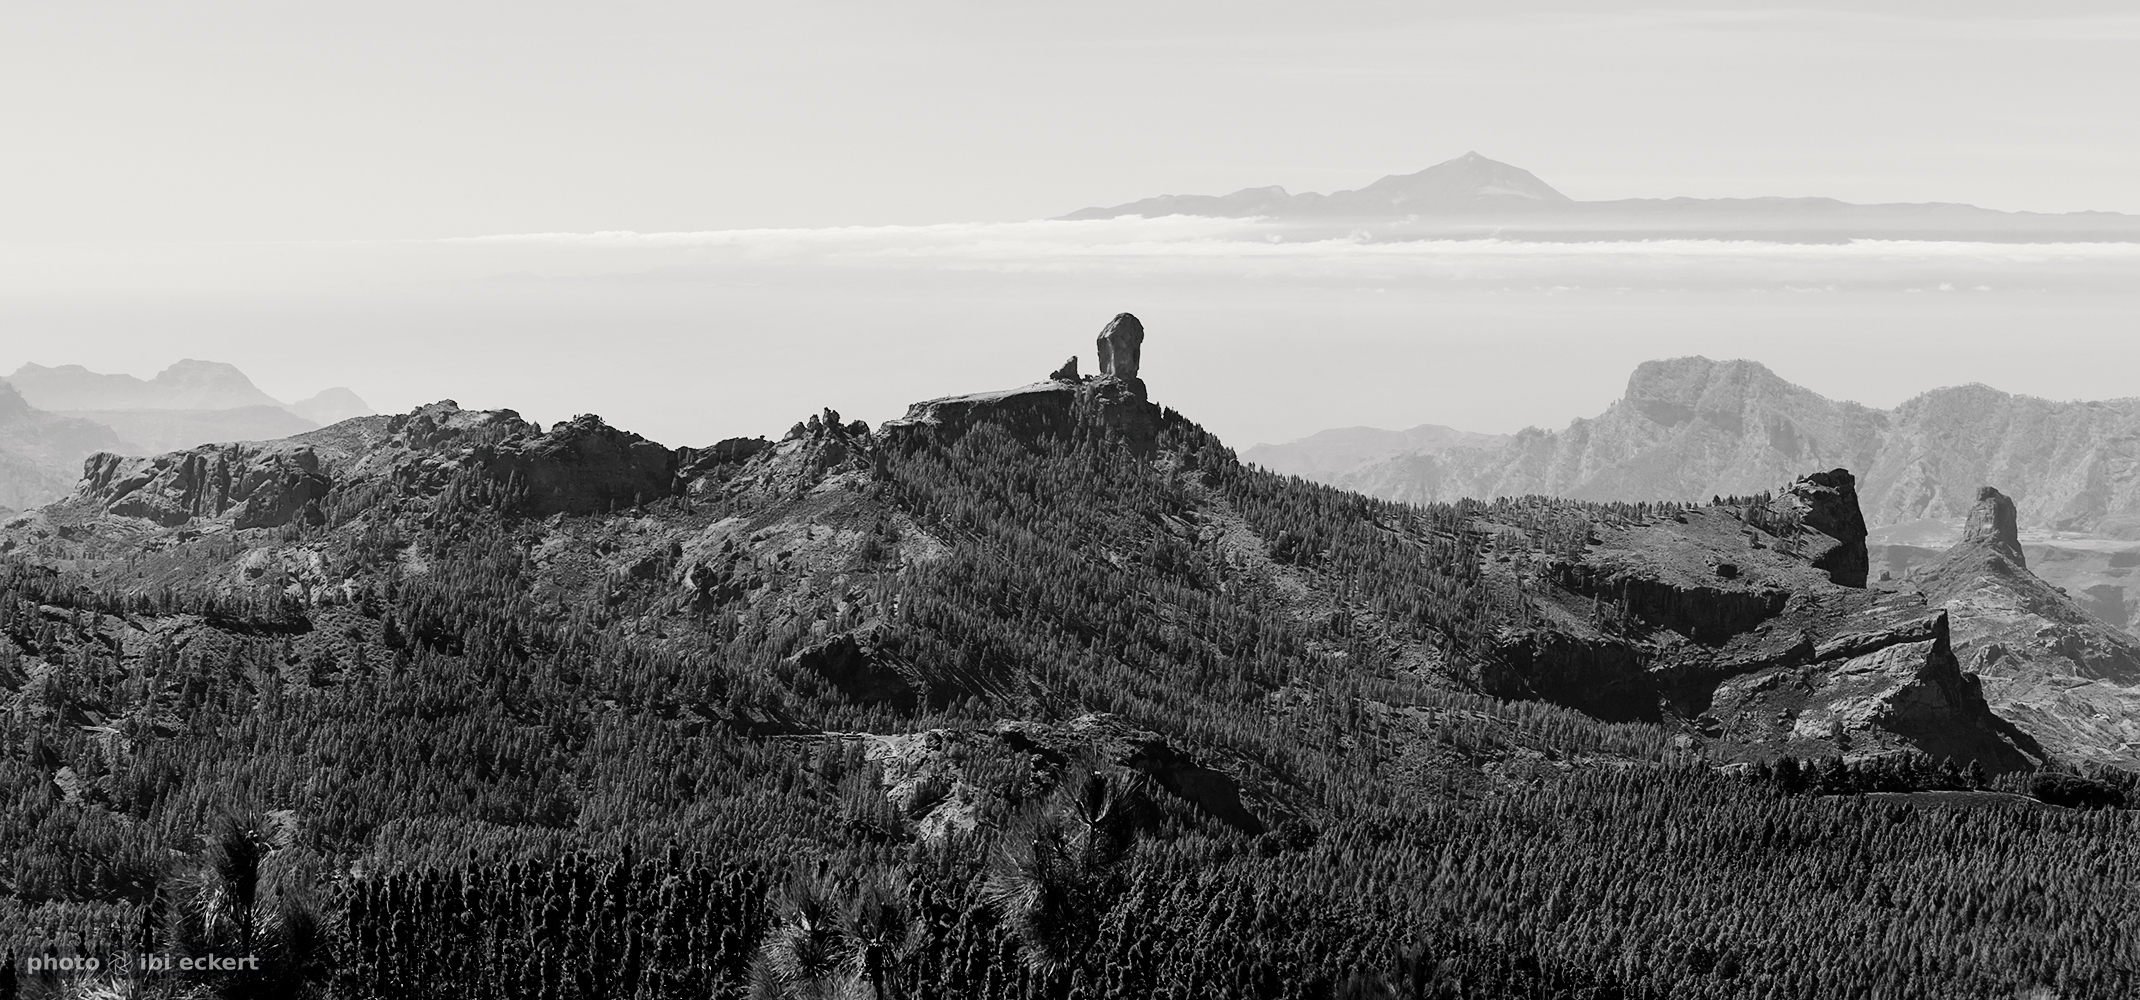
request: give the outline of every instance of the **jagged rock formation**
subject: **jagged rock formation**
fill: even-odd
[[[981,422],[993,423],[1025,438],[1064,431],[1088,413],[1118,434],[1135,450],[1147,453],[1155,446],[1161,408],[1147,400],[1143,380],[1132,378],[1103,378],[1075,383],[1052,380],[1009,390],[952,396],[913,404],[902,418],[886,422],[881,429],[893,443],[923,430],[952,437]]]
[[[672,493],[681,457],[673,450],[629,432],[610,427],[595,415],[582,415],[552,427],[544,436],[503,441],[492,456],[477,456],[491,477],[525,487],[530,508],[541,513],[591,513],[636,506],[648,501],[664,499]]]
[[[2140,641],[2089,613],[2069,595],[2030,572],[2015,531],[2013,505],[1999,490],[1986,486],[1970,515],[1965,540],[1915,570],[1910,581],[1952,616],[1956,654],[1983,678],[1985,693],[1993,708],[2062,757],[2131,764],[2140,763]]]
[[[1138,378],[1144,330],[1140,322],[1134,315],[1125,312],[1117,315],[1105,326],[1097,341],[1100,374],[1128,380]]]
[[[310,524],[324,523],[325,516],[316,503],[325,498],[332,483],[322,474],[319,458],[312,449],[299,445],[244,446],[208,446],[146,459],[100,453],[87,460],[78,496],[116,516],[141,519],[168,528],[194,521],[227,518],[233,529],[280,527],[302,514]]]
[[[1793,482],[1771,505],[1771,509],[1789,516],[1828,539],[1807,553],[1814,567],[1828,572],[1832,582],[1845,586],[1862,588],[1868,581],[1869,557],[1866,542],[1868,531],[1860,506],[1853,476],[1845,468],[1811,474]]]
[[[1499,696],[1545,698],[1603,718],[1677,721],[1736,757],[1871,755],[1911,748],[2003,771],[2028,767],[2046,755],[2036,742],[1996,716],[1952,649],[1946,617],[1911,591],[1865,589],[1862,522],[1853,516],[1849,475],[1839,471],[1805,476],[1762,508],[1752,504],[1692,507],[1669,515],[1592,524],[1586,550],[1579,559],[1536,552],[1526,543],[1486,568],[1535,603],[1527,626],[1502,633],[1496,662],[1481,666],[1479,686]]]
[[[2140,433],[2140,399],[2067,404],[2008,394],[1979,385],[1933,390],[1887,411],[1831,400],[1783,380],[1758,363],[1692,357],[1644,363],[1632,374],[1624,396],[1597,418],[1578,419],[1561,431],[1525,430],[1503,444],[1402,454],[1334,477],[1331,482],[1376,496],[1419,502],[1541,494],[1604,500],[1697,499],[1765,490],[1809,467],[1854,469],[1868,525],[1877,527],[1966,516],[1982,482],[2003,482],[2014,500],[2019,526],[2123,536],[2140,534],[2140,478],[2129,474]]]
[[[1081,380],[1078,371],[1078,356],[1072,355],[1066,360],[1064,364],[1050,374],[1049,379],[1057,381],[1076,382]]]

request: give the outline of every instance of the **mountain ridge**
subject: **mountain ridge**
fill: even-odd
[[[738,440],[709,448],[669,448],[586,416],[544,430],[509,411],[464,411],[448,401],[262,443],[205,446],[148,458],[95,455],[73,497],[0,526],[1,546],[41,562],[106,567],[155,537],[331,531],[308,545],[268,544],[298,600],[330,600],[376,574],[340,551],[359,522],[370,535],[421,537],[457,504],[495,504],[550,561],[535,592],[568,596],[594,585],[644,592],[646,630],[689,635],[681,608],[750,607],[754,614],[807,615],[822,578],[872,551],[890,554],[915,572],[967,550],[971,501],[930,500],[922,483],[999,466],[1011,474],[1075,441],[1111,473],[1089,483],[1081,539],[1062,554],[1083,564],[1099,549],[1146,552],[1101,572],[1186,573],[1169,593],[1203,593],[1224,580],[1315,633],[1308,662],[1569,708],[1607,721],[1658,724],[1747,759],[1871,750],[1974,758],[1997,773],[2032,768],[2044,759],[2040,746],[1996,717],[1951,651],[1946,617],[1909,590],[1868,586],[1865,526],[1853,477],[1842,469],[1793,478],[1780,494],[1701,505],[1602,504],[1571,499],[1397,508],[1252,469],[1182,415],[1151,402],[1138,376],[1077,376],[1066,369],[1030,386],[926,400],[875,431],[825,410],[775,442]],[[879,597],[876,610],[858,609],[790,658],[856,698],[908,706],[993,695],[1025,683],[942,655],[957,644]],[[1723,698],[1758,726],[1709,722]],[[1378,574],[1397,586],[1355,592],[1349,580]],[[1159,492],[1131,503],[1126,475]],[[1326,507],[1337,520],[1302,518],[1299,504]],[[179,585],[149,564],[124,571]]]

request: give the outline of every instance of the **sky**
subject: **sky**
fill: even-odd
[[[1125,308],[1147,319],[1154,392],[1242,446],[1345,425],[1555,426],[1602,409],[1642,359],[1688,353],[1751,357],[1818,391],[1885,406],[1936,385],[1976,381],[2060,399],[2131,395],[2140,269],[2117,249],[2094,248],[1613,246],[1285,246],[1246,228],[1032,225],[1085,206],[1279,183],[1294,191],[1351,188],[1473,151],[1526,168],[1573,198],[1822,195],[1853,201],[1957,201],[2013,211],[2140,210],[2140,17],[2115,4],[1888,3],[1755,8],[1602,3],[593,4],[432,2],[89,3],[0,5],[0,371],[31,361],[148,375],[183,356],[234,361],[283,399],[346,383],[384,410],[449,396],[552,420],[591,411],[673,444],[772,432],[822,405],[879,422],[916,398],[1037,379]]]

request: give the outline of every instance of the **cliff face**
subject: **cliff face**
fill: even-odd
[[[1830,399],[1786,382],[1755,362],[1681,358],[1642,364],[1631,377],[1623,397],[1599,417],[1575,421],[1559,432],[1527,430],[1506,444],[1401,454],[1342,473],[1334,482],[1372,495],[1417,502],[1543,494],[1606,500],[1695,499],[1765,490],[1807,468],[1843,467],[1857,472],[1865,517],[1871,525],[1896,525],[1927,518],[1952,520],[1966,515],[1982,482],[2006,483],[2022,526],[2140,538],[2140,399],[2064,403],[2013,395],[1978,385],[1933,390],[1886,412]]]
[[[211,446],[149,458],[127,458],[102,452],[87,460],[77,497],[118,517],[142,519],[163,527],[176,527],[194,521],[226,520],[235,529],[278,527],[301,515],[313,525],[326,521],[318,502],[325,498],[332,483],[322,472],[318,455],[304,446],[277,444]]]
[[[2006,771],[2043,760],[2045,749],[1993,712],[1978,681],[1964,670],[1952,644],[1947,615],[1908,587],[1866,586],[1864,534],[1849,473],[1838,470],[1801,478],[1766,504],[1704,506],[1592,521],[1588,543],[1577,558],[1518,550],[1486,564],[1527,604],[1520,626],[1503,631],[1496,658],[1480,667],[1479,684],[1497,696],[1545,698],[1608,719],[1649,720],[1677,726],[1721,756],[1743,759],[1875,754],[1910,749]]]

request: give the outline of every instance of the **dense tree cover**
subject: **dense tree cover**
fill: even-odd
[[[1676,505],[1585,505],[1537,498],[1422,508],[1388,503],[1245,468],[1215,438],[1169,413],[1154,456],[1125,448],[1095,421],[1024,439],[986,424],[957,437],[911,436],[848,501],[870,543],[833,579],[761,560],[759,594],[679,592],[668,557],[568,586],[537,559],[549,522],[518,515],[516,485],[459,476],[436,498],[370,487],[332,495],[325,525],[260,532],[280,545],[318,544],[340,584],[294,588],[277,565],[228,585],[255,540],[208,534],[111,564],[58,571],[12,565],[0,585],[0,681],[13,695],[0,724],[1,945],[23,955],[248,949],[273,959],[259,972],[149,978],[149,988],[260,995],[578,997],[764,996],[1047,997],[1929,997],[2007,995],[2044,986],[2068,998],[2132,997],[2140,958],[2126,933],[2140,865],[2132,811],[1950,807],[1845,793],[1975,785],[1964,768],[1917,761],[1843,766],[1835,787],[1720,775],[1663,730],[1452,689],[1521,605],[1493,592],[1479,568],[1498,545],[1577,555],[1597,525],[1679,516]],[[1268,829],[1241,831],[1105,759],[1067,767],[1039,750],[992,742],[962,762],[980,822],[974,832],[925,837],[888,797],[872,734],[989,727],[1002,717],[1062,721],[1096,710],[1156,732],[1237,778]],[[910,709],[854,694],[797,664],[798,649],[867,620],[922,691]],[[697,526],[761,513],[750,498],[655,501],[611,517]],[[899,561],[895,513],[946,544],[930,559]],[[2077,776],[2043,797],[2095,795]]]

